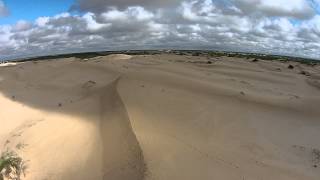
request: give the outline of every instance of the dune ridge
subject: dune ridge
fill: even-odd
[[[118,78],[106,86],[103,90],[101,98],[101,125],[100,123],[103,148],[103,164],[104,180],[116,180],[120,179],[125,180],[140,180],[144,179],[146,169],[142,151],[132,129],[131,124],[126,108],[119,95],[117,91],[117,84],[120,78]],[[112,155],[110,158],[110,153]]]
[[[316,81],[320,73],[320,67],[294,64],[300,68],[287,69],[289,62],[263,61],[253,62],[249,59],[223,57],[208,64],[208,57],[181,56],[162,54],[146,56],[142,55],[128,56],[119,55],[98,57],[84,60],[72,58],[44,61],[27,62],[8,67],[0,68],[0,151],[14,150],[27,162],[26,176],[21,178],[36,180],[48,179],[101,180],[106,179],[161,180],[226,179],[235,180],[242,179],[317,180],[319,175],[320,124],[319,120],[320,92],[316,85],[307,81]],[[310,76],[300,74],[301,70],[311,72]]]

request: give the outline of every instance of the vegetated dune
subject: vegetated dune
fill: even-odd
[[[18,153],[25,161],[26,169],[24,179],[36,180],[51,179],[85,180],[89,179],[118,180],[185,180],[204,179],[237,180],[241,179],[318,180],[320,176],[320,91],[318,85],[318,78],[320,74],[319,65],[313,67],[296,63],[284,63],[273,61],[265,61],[251,62],[251,60],[224,57],[216,58],[181,56],[163,54],[159,55],[111,55],[82,60],[74,58],[19,63],[14,66],[0,67],[0,152],[8,150]],[[287,69],[289,64],[293,65],[294,69]],[[310,74],[301,74],[301,70]]]

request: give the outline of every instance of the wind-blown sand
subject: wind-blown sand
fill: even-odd
[[[0,67],[0,151],[14,150],[28,163],[24,179],[34,180],[55,179],[78,180],[143,180],[284,180],[320,180],[320,65],[313,67],[292,62],[284,63],[273,61],[263,61],[253,62],[249,60],[223,57],[218,59],[212,58],[212,64],[207,64],[208,59],[204,57],[180,56],[164,54],[139,56],[115,55],[93,58],[85,61],[74,58],[22,63],[11,66]],[[288,64],[295,65],[294,69],[287,69]],[[303,70],[307,75],[300,74]]]

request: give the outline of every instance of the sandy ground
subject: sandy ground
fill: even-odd
[[[164,55],[140,56],[114,55],[83,60],[74,58],[20,63],[13,65],[0,67],[0,151],[12,150],[16,152],[26,161],[27,167],[24,179],[33,180],[56,180],[60,179],[77,180],[143,180],[214,180],[320,180],[320,65],[313,67],[291,62],[295,69],[288,69],[289,62],[263,61],[253,62],[249,59],[240,59],[224,57],[208,59],[214,63],[207,65],[208,58],[202,57]],[[303,70],[307,75],[301,74]]]

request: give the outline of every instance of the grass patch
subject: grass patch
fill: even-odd
[[[21,157],[18,156],[15,152],[11,151],[7,151],[3,153],[2,152],[0,159],[0,180],[4,180],[4,178],[12,180],[20,180],[21,175],[24,174],[25,167],[24,162]]]

